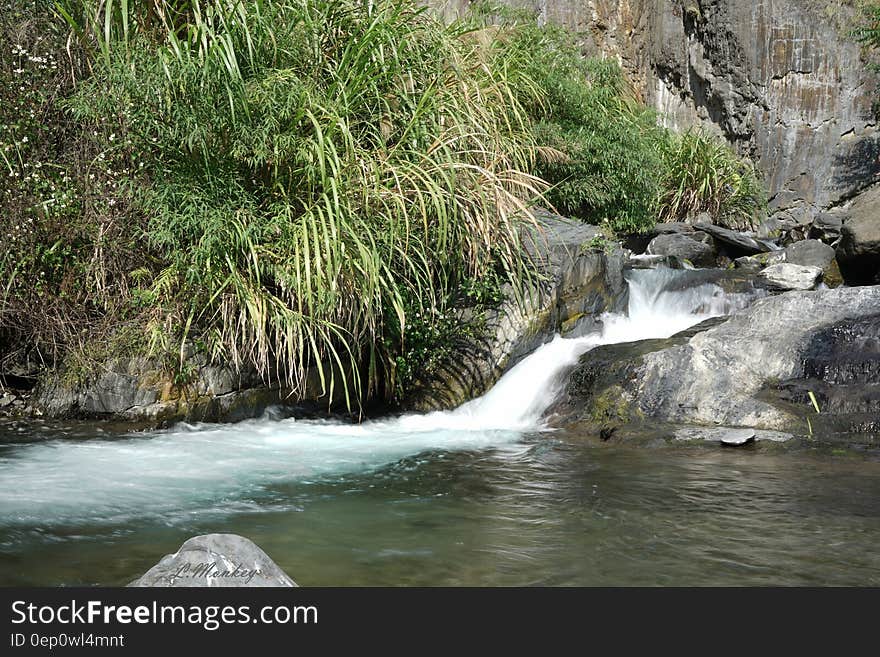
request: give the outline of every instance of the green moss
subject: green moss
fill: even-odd
[[[634,408],[632,403],[627,398],[622,387],[618,385],[614,385],[607,388],[590,401],[590,419],[597,424],[601,425],[633,422],[644,417],[639,408]]]

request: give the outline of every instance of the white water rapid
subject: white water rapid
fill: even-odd
[[[716,284],[681,285],[693,273],[662,269],[631,271],[628,315],[605,315],[602,333],[576,339],[555,338],[518,363],[486,394],[451,411],[407,415],[355,425],[324,421],[262,418],[229,425],[179,425],[166,431],[130,435],[122,438],[64,439],[0,446],[0,527],[119,523],[140,518],[154,518],[167,524],[244,511],[256,511],[287,502],[277,489],[290,482],[306,483],[329,477],[370,470],[428,451],[471,450],[516,445],[524,433],[543,430],[542,415],[555,399],[566,372],[584,352],[597,345],[669,336],[710,317],[725,314],[746,301],[737,295],[725,295]]]

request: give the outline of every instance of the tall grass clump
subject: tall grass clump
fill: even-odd
[[[630,232],[655,224],[654,201],[659,189],[660,145],[666,137],[665,131],[658,126],[656,114],[638,100],[616,61],[584,57],[574,33],[553,25],[540,26],[533,15],[483,4],[477,6],[484,19],[498,26],[499,35],[496,39],[497,67],[514,81],[518,97],[529,113],[536,139],[551,155],[537,160],[536,173],[552,184],[546,198],[562,213],[593,223],[607,223],[615,231]]]
[[[519,239],[528,201],[540,194],[542,182],[531,174],[535,149],[523,103],[504,76],[490,68],[483,43],[460,25],[447,26],[409,0],[286,0],[282,2],[227,0],[156,1],[140,14],[127,3],[85,1],[72,7],[69,0],[64,13],[95,53],[93,76],[82,85],[70,105],[81,120],[110,124],[140,158],[128,189],[133,203],[147,215],[146,241],[160,266],[136,271],[152,314],[153,343],[164,345],[200,344],[215,358],[256,367],[265,377],[276,377],[294,389],[303,386],[310,368],[318,367],[327,390],[343,384],[348,395],[363,395],[372,384],[394,382],[394,351],[401,348],[411,314],[434,314],[460,281],[500,270],[513,281],[522,274]]]
[[[663,162],[662,168],[663,176],[657,201],[658,214],[662,221],[680,221],[707,212],[717,224],[742,231],[752,228],[766,208],[765,190],[759,174],[750,161],[738,157],[726,142],[699,130],[691,130],[679,135],[671,135],[662,151]]]

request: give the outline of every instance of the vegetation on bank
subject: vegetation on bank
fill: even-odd
[[[6,346],[0,369],[28,357],[52,367],[65,358],[104,357],[114,349],[149,348],[166,358],[178,381],[186,381],[185,355],[192,346],[219,361],[257,368],[264,376],[296,389],[311,366],[326,366],[326,386],[344,386],[353,400],[376,392],[395,396],[444,356],[460,327],[450,318],[454,306],[498,304],[501,285],[532,277],[519,242],[533,222],[527,208],[537,202],[623,233],[708,210],[719,220],[745,226],[762,209],[759,178],[727,148],[704,134],[670,135],[637,99],[616,64],[584,58],[572,34],[483,6],[463,20],[447,25],[410,0],[190,1],[0,0],[0,37],[8,50],[0,60],[1,234],[6,246],[0,260],[0,338]]]

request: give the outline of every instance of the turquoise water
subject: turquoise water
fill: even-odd
[[[41,524],[4,515],[0,524],[0,582],[4,585],[120,585],[135,578],[194,534],[229,531],[250,537],[301,585],[844,585],[880,585],[880,462],[859,455],[838,456],[807,451],[730,450],[712,447],[636,447],[599,443],[593,438],[543,432],[481,449],[427,450],[375,468],[298,480],[266,481],[247,490],[220,493],[183,513],[148,513],[107,518],[60,518]],[[97,444],[87,424],[74,430],[45,426],[39,434],[0,429],[4,458],[21,447],[24,436],[43,443],[49,435],[80,434],[63,441]]]

